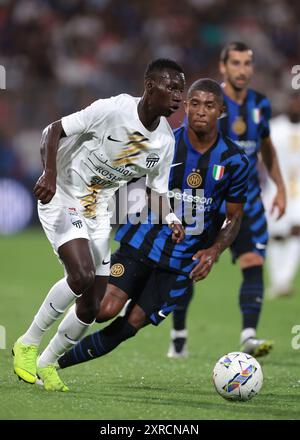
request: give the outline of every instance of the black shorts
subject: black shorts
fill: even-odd
[[[177,305],[186,300],[191,293],[189,287],[192,283],[191,279],[186,275],[165,269],[143,255],[133,247],[122,243],[120,247],[112,256],[111,261],[111,274],[109,278],[109,282],[124,291],[132,301],[133,304],[138,304],[146,314],[152,324],[157,325],[161,322],[175,309]]]
[[[233,261],[234,261],[240,256],[248,252],[255,253],[265,258],[267,244],[268,240],[267,223],[265,219],[262,219],[262,227],[260,231],[259,237],[252,228],[253,222],[250,216],[244,215],[239,232],[235,240],[230,247],[231,249]]]
[[[233,261],[234,262],[242,255],[249,252],[257,254],[265,258],[266,250],[268,239],[267,222],[263,205],[261,198],[259,196],[243,216],[240,229],[236,238],[230,247]],[[225,215],[220,214],[220,225],[225,219]]]

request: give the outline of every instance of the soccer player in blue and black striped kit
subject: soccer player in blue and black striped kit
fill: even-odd
[[[219,256],[232,242],[237,234],[242,220],[244,204],[246,200],[249,170],[249,162],[245,154],[228,138],[222,135],[218,128],[218,120],[223,112],[223,99],[221,87],[214,80],[204,79],[195,82],[189,89],[185,106],[188,119],[188,125],[175,130],[175,153],[169,181],[169,195],[173,204],[174,213],[178,216],[183,212],[182,222],[186,229],[185,239],[179,243],[172,241],[172,229],[166,225],[154,224],[152,222],[133,224],[129,222],[121,226],[117,232],[116,239],[121,242],[120,247],[112,257],[111,274],[105,296],[101,302],[97,322],[104,322],[116,316],[121,310],[129,298],[132,300],[127,308],[125,315],[117,318],[105,328],[86,337],[72,349],[59,359],[59,367],[64,368],[102,356],[111,351],[122,342],[133,336],[143,327],[151,323],[157,325],[161,322],[190,295],[190,287],[193,281],[204,279]],[[218,213],[224,200],[226,205],[226,219],[222,225]]]
[[[242,329],[240,337],[240,350],[256,356],[266,355],[272,347],[273,341],[257,338],[256,332],[263,301],[263,267],[268,237],[266,219],[260,194],[261,192],[257,167],[258,163],[258,153],[260,152],[269,175],[277,187],[277,193],[273,203],[273,210],[278,210],[278,219],[285,213],[285,190],[279,167],[276,153],[270,137],[269,122],[271,111],[269,100],[262,94],[247,87],[253,75],[253,54],[251,49],[242,42],[231,43],[222,50],[220,62],[220,70],[224,79],[223,90],[227,116],[221,119],[220,124],[222,131],[239,145],[246,153],[250,162],[250,169],[248,195],[244,211],[244,215],[239,233],[231,248],[233,261],[238,261],[242,274],[242,283],[240,288],[239,301],[242,318]],[[186,318],[188,301],[178,307],[173,316],[173,328],[171,332],[171,342],[168,353],[168,357],[187,357],[187,339]]]

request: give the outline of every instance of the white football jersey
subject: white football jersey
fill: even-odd
[[[148,131],[143,125],[138,116],[137,106],[140,99],[126,94],[122,94],[108,99],[99,99],[83,110],[62,118],[62,126],[67,136],[60,140],[57,155],[57,197],[76,199],[81,207],[83,214],[86,218],[95,218],[99,206],[106,207],[108,201],[119,187],[135,178],[146,175],[146,186],[162,194],[168,191],[169,172],[173,157],[175,140],[173,133],[166,119],[161,116],[159,126],[153,131]]]
[[[286,233],[290,226],[300,224],[300,123],[291,123],[289,119],[286,115],[281,115],[270,120],[271,135],[278,157],[279,164],[287,192],[287,209],[285,214],[279,221],[275,221],[270,216],[269,221],[270,232],[274,234]],[[269,178],[264,193],[264,198],[267,209],[267,213],[270,208],[273,199],[276,193],[276,186]]]

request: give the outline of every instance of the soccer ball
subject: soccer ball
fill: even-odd
[[[261,367],[255,358],[248,354],[241,352],[232,352],[221,357],[216,364],[213,371],[213,381],[217,392],[224,398],[230,400],[246,401],[249,400],[259,392],[263,383],[263,375]]]

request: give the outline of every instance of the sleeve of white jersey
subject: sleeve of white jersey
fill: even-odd
[[[96,126],[100,124],[105,121],[105,119],[109,117],[110,113],[115,110],[115,98],[110,98],[108,99],[100,99],[94,102],[90,105],[82,110],[69,115],[62,118],[61,120],[64,131],[67,136],[69,136],[82,133],[93,132]]]
[[[172,139],[169,143],[168,147],[164,156],[160,158],[158,165],[146,176],[146,186],[160,194],[168,193],[169,176],[174,154],[174,150],[175,140]]]

